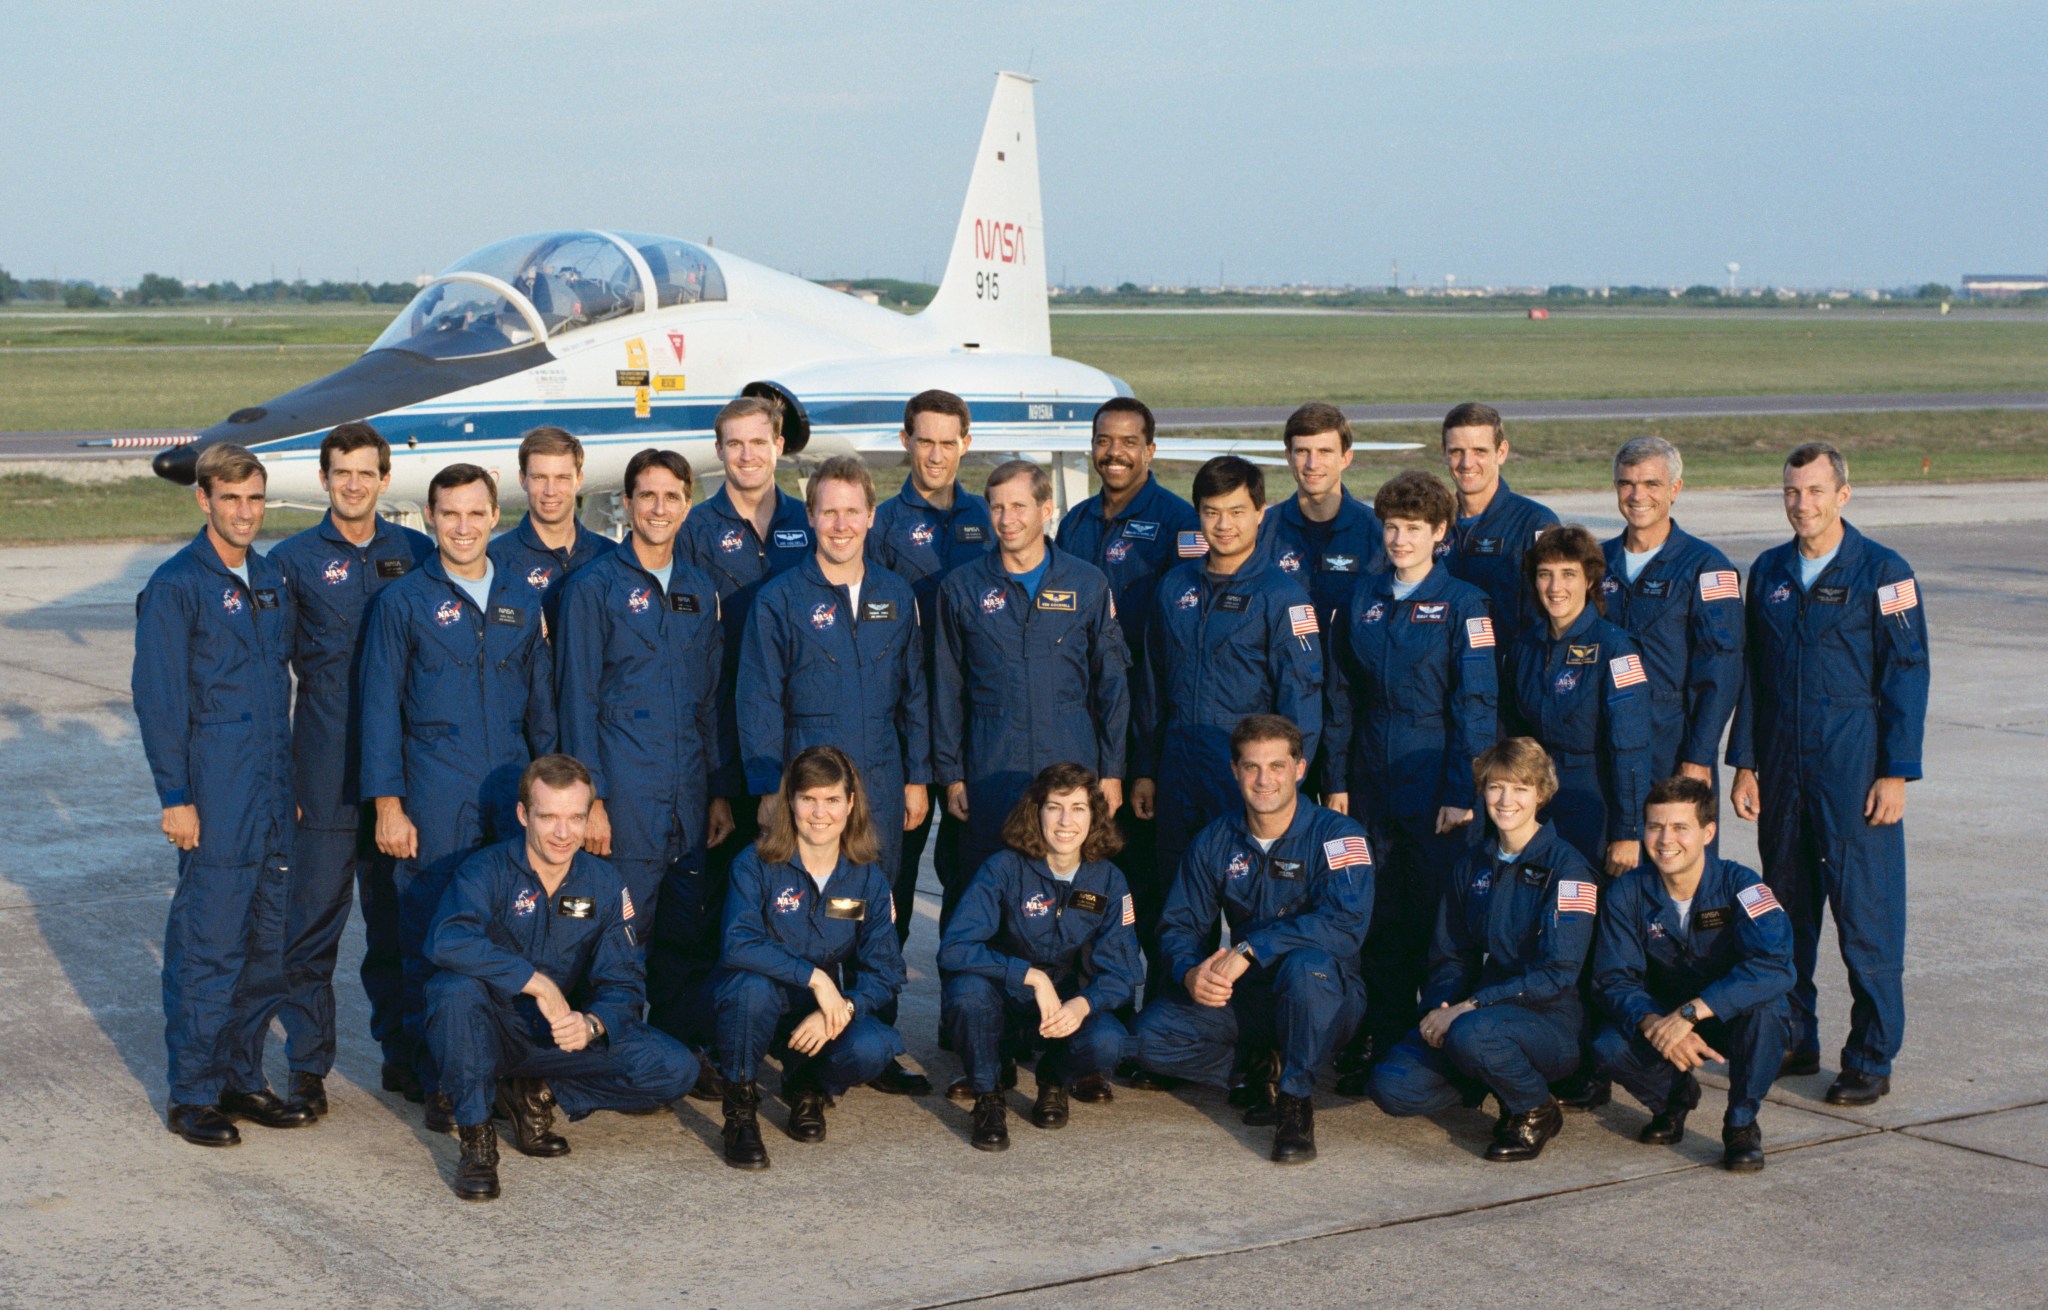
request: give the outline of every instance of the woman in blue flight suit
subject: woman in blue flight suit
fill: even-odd
[[[1455,517],[1456,503],[1445,484],[1430,474],[1411,470],[1381,486],[1374,506],[1390,568],[1364,577],[1333,623],[1326,670],[1324,747],[1329,807],[1350,814],[1365,825],[1380,861],[1372,925],[1361,960],[1367,996],[1366,1019],[1338,1060],[1340,1093],[1364,1096],[1370,1060],[1383,1055],[1415,1025],[1443,877],[1469,836],[1475,804],[1470,762],[1494,742],[1498,730],[1495,628],[1484,592],[1454,578],[1434,554]]]
[[[1038,1128],[1059,1129],[1069,1120],[1067,1086],[1075,1079],[1105,1075],[1118,1063],[1126,1031],[1111,1012],[1133,1000],[1143,976],[1134,903],[1120,871],[1109,860],[1122,845],[1093,771],[1078,764],[1059,763],[1042,770],[1010,812],[1002,832],[1008,848],[989,858],[975,873],[945,931],[938,955],[953,1045],[968,1070],[963,1081],[974,1098],[972,1146],[994,1152],[1009,1146],[1001,1084],[1013,1084],[1015,1059],[1045,1043],[1036,1067],[1038,1092],[1030,1117]]]
[[[1510,652],[1502,700],[1502,733],[1534,738],[1544,746],[1557,770],[1559,790],[1544,812],[1545,819],[1594,869],[1602,885],[1640,863],[1643,808],[1650,784],[1651,688],[1635,639],[1602,617],[1601,587],[1606,555],[1588,529],[1572,523],[1545,531],[1524,557],[1524,580],[1543,619],[1523,628]],[[1611,1099],[1609,1081],[1598,1074],[1587,1033],[1580,1070],[1559,1093],[1568,1108],[1591,1109]],[[1581,990],[1589,1013],[1593,1002],[1589,969]]]
[[[835,746],[813,746],[792,760],[759,839],[735,858],[726,900],[720,968],[713,980],[719,1053],[725,1079],[725,1162],[739,1169],[764,1169],[769,1163],[757,1122],[759,1062],[773,1048],[783,1063],[789,1135],[800,1143],[825,1140],[825,1106],[850,1087],[870,1081],[906,1049],[898,1032],[875,1015],[895,998],[907,979],[895,931],[891,884],[879,859],[864,787],[852,760]]]
[[[1466,847],[1446,881],[1423,999],[1424,1020],[1377,1065],[1371,1074],[1370,1097],[1389,1116],[1433,1114],[1462,1102],[1474,1106],[1490,1090],[1501,1108],[1485,1158],[1495,1161],[1533,1160],[1562,1127],[1561,1110],[1548,1085],[1579,1066],[1584,1018],[1579,982],[1594,936],[1599,891],[1588,863],[1538,815],[1557,789],[1556,771],[1538,742],[1513,737],[1485,750],[1472,767],[1490,821],[1483,840]]]

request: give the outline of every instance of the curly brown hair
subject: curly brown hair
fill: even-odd
[[[1560,524],[1543,531],[1523,557],[1523,582],[1529,597],[1536,598],[1536,579],[1538,565],[1546,563],[1578,563],[1586,579],[1588,604],[1604,617],[1605,611],[1601,585],[1606,573],[1606,563],[1604,553],[1598,541],[1588,529],[1578,524]]]
[[[1080,854],[1083,862],[1105,860],[1120,852],[1125,842],[1113,821],[1095,773],[1079,763],[1061,762],[1042,769],[1007,816],[1001,832],[1006,846],[1031,859],[1045,859],[1050,852],[1042,830],[1040,811],[1051,795],[1077,790],[1085,790],[1090,800],[1090,826]]]

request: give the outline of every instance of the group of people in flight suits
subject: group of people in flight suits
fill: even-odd
[[[1847,463],[1832,446],[1801,445],[1783,466],[1791,541],[1763,553],[1747,575],[1672,520],[1683,457],[1661,437],[1632,439],[1613,460],[1624,533],[1604,543],[1507,487],[1501,416],[1465,403],[1441,427],[1450,484],[1417,470],[1390,478],[1368,506],[1344,489],[1352,431],[1335,406],[1302,405],[1282,431],[1297,493],[1269,508],[1259,467],[1233,455],[1204,463],[1185,502],[1153,478],[1154,416],[1128,396],[1095,414],[1092,461],[1102,488],[1056,522],[1048,473],[1021,459],[996,465],[979,495],[958,482],[972,421],[961,398],[935,390],[910,399],[901,432],[912,476],[884,503],[858,459],[826,460],[799,499],[777,488],[781,409],[743,396],[714,422],[724,485],[698,506],[687,460],[648,448],[627,465],[621,543],[577,522],[583,450],[561,429],[535,429],[518,451],[528,515],[502,536],[492,474],[453,463],[431,480],[428,537],[378,516],[390,447],[365,423],[337,426],[320,447],[329,514],[263,554],[263,465],[239,446],[204,450],[195,494],[208,523],[139,594],[134,703],[179,875],[162,957],[171,1129],[197,1145],[235,1145],[238,1119],[280,1129],[318,1122],[336,1049],[333,975],[351,902],[364,916],[363,976],[385,1089],[422,1104],[428,1127],[460,1137],[459,1196],[497,1196],[497,1119],[525,1155],[566,1154],[554,1114],[653,1113],[686,1094],[722,1104],[726,1163],[763,1169],[762,1061],[778,1060],[790,1138],[822,1141],[828,1108],[855,1087],[926,1095],[895,1022],[925,847],[939,875],[940,1044],[958,1055],[977,1149],[1008,1147],[1006,1089],[1035,1060],[1034,1126],[1064,1126],[1071,1104],[1192,1082],[1224,1088],[1285,1164],[1315,1157],[1312,1093],[1321,1070],[1395,1116],[1498,1103],[1488,1159],[1526,1160],[1617,1080],[1652,1112],[1644,1142],[1679,1141],[1707,1060],[1730,1065],[1723,1143],[1731,1170],[1763,1167],[1756,1108],[1776,1077],[1819,1072],[1814,976],[1823,904],[1834,912],[1854,1004],[1829,1101],[1867,1105],[1886,1093],[1903,1026],[1904,782],[1918,777],[1929,673],[1925,616],[1908,564],[1846,523]],[[1718,856],[1722,736],[1737,816],[1759,823],[1763,876]],[[270,1023],[282,1023],[291,1082],[279,1097],[262,1069]]]

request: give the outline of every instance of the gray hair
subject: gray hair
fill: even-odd
[[[1793,450],[1786,459],[1785,470],[1804,467],[1824,457],[1831,466],[1837,487],[1847,486],[1848,474],[1845,458],[1838,448],[1827,442],[1816,441],[1803,444]]]
[[[1668,475],[1674,483],[1683,479],[1683,457],[1674,445],[1660,436],[1645,435],[1629,439],[1617,452],[1613,461],[1613,476],[1618,480],[1623,469],[1656,459],[1665,460]]]
[[[999,464],[990,472],[985,485],[985,495],[992,495],[995,488],[1019,477],[1030,476],[1033,500],[1042,503],[1054,500],[1051,478],[1047,470],[1031,461],[1020,459],[1011,459]]]

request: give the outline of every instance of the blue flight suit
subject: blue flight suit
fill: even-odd
[[[881,862],[854,866],[842,856],[821,889],[797,858],[769,867],[751,845],[734,861],[725,909],[720,967],[713,980],[721,1070],[728,1081],[753,1082],[770,1047],[781,1046],[795,1026],[817,1008],[808,984],[814,970],[824,969],[855,1008],[853,1022],[811,1059],[783,1050],[784,1090],[803,1085],[803,1075],[814,1071],[826,1095],[835,1097],[874,1078],[906,1049],[899,1032],[879,1015],[892,1009],[907,976],[895,930],[890,881]]]
[[[1386,568],[1382,528],[1373,508],[1344,489],[1337,515],[1328,522],[1312,522],[1303,513],[1298,495],[1288,497],[1271,507],[1261,520],[1258,531],[1259,547],[1271,555],[1276,568],[1304,584],[1327,631],[1366,574]]]
[[[263,1090],[262,1046],[270,1020],[285,997],[284,962],[287,890],[292,859],[293,813],[289,695],[294,602],[280,565],[251,549],[246,554],[247,584],[229,570],[203,528],[194,540],[158,567],[137,597],[136,655],[130,683],[142,741],[161,806],[196,806],[200,844],[178,855],[178,881],[167,916],[161,977],[171,1104],[210,1106],[225,1092]]]
[[[1841,1053],[1842,1069],[1887,1076],[1902,1039],[1906,876],[1904,823],[1871,827],[1862,816],[1869,790],[1879,777],[1919,778],[1930,676],[1927,626],[1913,574],[1905,559],[1846,524],[1838,553],[1809,589],[1800,586],[1796,541],[1767,550],[1750,570],[1747,600],[1746,676],[1726,762],[1756,771],[1761,792],[1759,840],[1764,876],[1792,919],[1798,980],[1792,995],[1795,1052],[1818,1052],[1813,976],[1824,899],[1836,922],[1852,998],[1849,1038]]]
[[[590,768],[597,798],[604,801],[611,834],[610,860],[646,917],[638,939],[648,954],[648,986],[658,1025],[668,1031],[708,1042],[708,1031],[686,1021],[694,1015],[684,999],[716,962],[717,899],[703,871],[708,789],[718,762],[719,675],[724,638],[716,589],[709,578],[676,554],[665,586],[643,566],[630,536],[619,548],[578,571],[564,586],[553,648],[561,748]]]
[[[1357,962],[1373,911],[1374,880],[1369,841],[1356,821],[1300,798],[1288,830],[1264,852],[1249,834],[1242,810],[1208,824],[1189,847],[1167,898],[1158,933],[1167,968],[1177,986],[1158,996],[1149,994],[1125,1054],[1152,1071],[1226,1088],[1247,1050],[1277,1048],[1281,1061],[1280,1092],[1301,1098],[1312,1094],[1316,1071],[1358,1025],[1367,1004]],[[1210,955],[1219,918],[1228,922],[1233,943],[1250,944],[1254,963],[1236,982],[1229,1004],[1215,1008],[1194,1003],[1181,984],[1186,974]]]
[[[1732,1128],[1752,1123],[1778,1072],[1790,1034],[1789,993],[1794,983],[1792,922],[1755,872],[1732,861],[1708,858],[1685,927],[1655,867],[1646,863],[1614,880],[1600,915],[1594,961],[1595,990],[1609,1019],[1596,1034],[1593,1047],[1604,1072],[1630,1090],[1654,1114],[1662,1113],[1684,1078],[1640,1033],[1644,1019],[1669,1013],[1698,997],[1713,1013],[1697,1030],[1707,1044],[1728,1057],[1730,1090],[1725,1121]]]
[[[1651,691],[1638,648],[1626,632],[1601,618],[1590,602],[1561,638],[1551,639],[1547,622],[1529,625],[1512,645],[1503,686],[1501,720],[1503,737],[1528,736],[1543,744],[1557,769],[1559,788],[1543,815],[1595,869],[1604,871],[1608,843],[1641,839],[1643,807],[1651,782],[1649,763]]]
[[[1056,878],[1046,862],[1005,848],[980,865],[945,930],[937,959],[955,1052],[960,1053],[973,1092],[995,1091],[1003,1057],[1025,1055],[1038,1048],[1042,1017],[1034,991],[1023,982],[1028,968],[1044,971],[1063,1002],[1079,996],[1088,1000],[1089,1012],[1073,1035],[1048,1042],[1036,1068],[1041,1085],[1063,1085],[1112,1070],[1119,1063],[1128,1034],[1112,1012],[1133,1002],[1145,972],[1135,929],[1135,906],[1120,871],[1110,861],[1085,861],[1067,881]]]
[[[884,568],[867,565],[857,607],[850,602],[848,588],[827,582],[815,556],[762,586],[745,631],[737,687],[739,741],[748,792],[761,797],[778,791],[786,765],[808,746],[834,745],[851,757],[865,788],[882,867],[893,873],[899,868],[906,784],[929,784],[929,699],[915,599],[908,584]],[[899,921],[913,912],[914,887],[897,886],[894,909]],[[898,923],[899,940],[908,926]]]
[[[1146,666],[1134,680],[1133,709],[1137,727],[1130,774],[1156,780],[1157,860],[1162,879],[1171,877],[1194,835],[1208,823],[1241,809],[1242,801],[1231,767],[1229,736],[1245,715],[1273,712],[1292,720],[1304,734],[1303,758],[1314,759],[1321,734],[1323,663],[1314,606],[1304,588],[1255,551],[1232,576],[1211,576],[1204,560],[1191,560],[1166,574],[1157,588],[1145,638]]]
[[[426,535],[377,517],[371,541],[358,547],[336,528],[331,514],[272,549],[271,558],[283,567],[297,613],[291,662],[298,681],[292,730],[294,794],[298,813],[295,840],[295,874],[287,896],[286,1001],[280,1012],[291,1069],[325,1077],[333,1068],[337,1040],[332,979],[352,894],[363,906],[365,949],[360,974],[370,1005],[370,1028],[387,1062],[413,1063],[402,1025],[402,971],[397,940],[397,910],[389,860],[374,847],[374,827],[358,794],[360,719],[356,679],[367,607],[382,589],[434,556],[435,544]]]
[[[529,589],[533,603],[544,611],[550,639],[556,630],[562,583],[577,570],[615,548],[617,543],[574,520],[575,537],[569,550],[555,550],[543,544],[528,514],[512,529],[497,536],[490,542],[486,553],[500,572],[512,575]]]
[[[1492,831],[1463,851],[1446,881],[1423,999],[1424,1012],[1472,999],[1479,1006],[1451,1024],[1441,1047],[1429,1047],[1417,1029],[1402,1039],[1373,1070],[1369,1095],[1384,1112],[1397,1116],[1437,1113],[1491,1089],[1504,1115],[1524,1115],[1550,1099],[1549,1083],[1569,1076],[1580,1064],[1580,1035],[1584,1017],[1579,982],[1594,938],[1596,913],[1564,907],[1598,895],[1592,867],[1546,822],[1514,861],[1501,860]]]
[[[1737,573],[1723,552],[1671,524],[1668,538],[1632,583],[1627,579],[1623,535],[1603,543],[1607,570],[1601,589],[1607,620],[1628,632],[1637,643],[1649,678],[1652,712],[1649,766],[1652,783],[1678,774],[1680,764],[1699,764],[1713,774],[1721,740],[1739,700],[1742,680],[1743,617]]]
[[[1327,791],[1346,791],[1352,815],[1367,827],[1379,859],[1373,927],[1362,957],[1368,1004],[1366,1028],[1380,1057],[1414,1026],[1416,998],[1424,982],[1444,873],[1472,834],[1472,824],[1439,835],[1435,822],[1442,807],[1476,811],[1471,762],[1497,739],[1496,635],[1484,593],[1456,579],[1439,561],[1406,597],[1396,601],[1394,574],[1379,571],[1366,576],[1338,615],[1326,664],[1324,743]]]
[[[503,568],[495,569],[486,613],[450,578],[439,555],[384,589],[369,609],[359,676],[362,711],[360,797],[398,796],[417,831],[417,855],[394,865],[407,1032],[419,1046],[424,986],[433,969],[425,951],[426,934],[453,870],[473,849],[520,833],[516,815],[518,778],[532,758],[555,749],[556,731],[552,657],[534,591]],[[431,1069],[420,1069],[426,1091],[438,1090]]]
[[[620,875],[601,859],[578,850],[552,896],[532,869],[523,835],[471,854],[458,868],[439,904],[425,948],[437,971],[426,986],[426,1038],[460,1126],[488,1123],[498,1078],[543,1078],[571,1121],[597,1110],[644,1110],[682,1098],[698,1079],[699,1062],[686,1046],[641,1021],[644,993],[636,925],[644,922]],[[548,976],[576,1011],[596,1017],[606,1035],[574,1053],[560,1050],[534,999],[521,991],[537,972]]]
[[[814,556],[815,545],[804,501],[776,488],[768,538],[762,539],[751,520],[735,510],[724,484],[691,511],[676,539],[677,551],[711,579],[718,591],[725,638],[720,676],[722,736],[717,758],[725,764],[711,790],[733,798],[737,831],[723,846],[725,864],[753,838],[755,806],[741,771],[734,704],[743,632],[757,593],[766,581]]]
[[[1457,519],[1436,552],[1457,579],[1479,587],[1490,600],[1502,647],[1502,658],[1525,624],[1541,623],[1543,615],[1530,596],[1523,575],[1523,557],[1542,530],[1559,524],[1558,516],[1544,505],[1513,492],[1503,477],[1486,509],[1476,517]]]
[[[963,566],[995,553],[993,528],[985,498],[968,492],[955,481],[951,509],[940,510],[919,492],[913,479],[906,478],[898,495],[880,503],[866,542],[866,557],[910,583],[917,599],[923,640],[923,664],[929,687],[936,693],[933,666],[937,629],[934,617],[938,590],[944,578]],[[919,865],[935,822],[940,830],[933,864],[949,902],[980,862],[962,858],[960,825],[945,811],[942,788],[934,786],[926,819],[904,834],[895,881],[914,891]]]
[[[976,869],[1003,848],[1002,828],[1007,815],[1042,769],[1062,761],[1080,764],[1103,778],[1123,778],[1129,714],[1128,658],[1106,579],[1099,570],[1047,543],[1047,563],[1035,599],[1005,570],[998,552],[953,573],[939,589],[934,624],[937,634],[932,715],[933,772],[939,783],[965,782],[970,810],[961,850],[963,868]],[[949,887],[943,925],[961,888]]]

